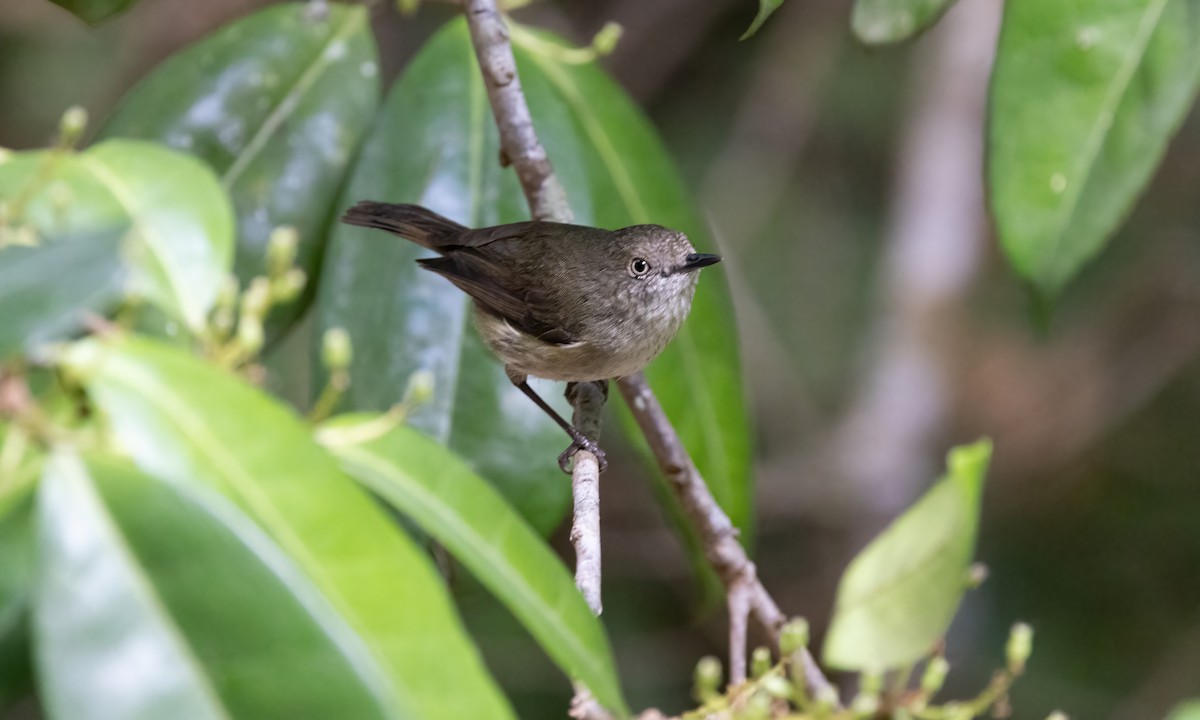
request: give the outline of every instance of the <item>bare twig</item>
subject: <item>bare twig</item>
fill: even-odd
[[[527,103],[520,84],[507,26],[496,5],[495,0],[467,0],[465,10],[477,58],[500,134],[502,155],[516,171],[534,219],[571,222],[573,218],[564,190],[554,174],[546,152],[537,137]]]
[[[737,530],[716,502],[680,440],[678,435],[642,374],[619,379],[618,387],[647,441],[683,510],[698,532],[704,547],[706,558],[725,586],[729,604],[732,643],[741,647],[731,647],[731,678],[744,677],[745,655],[746,615],[752,616],[777,645],[779,630],[787,619],[758,579],[755,567],[737,540]],[[815,691],[831,686],[806,650],[803,655],[807,685]]]
[[[737,531],[715,501],[642,374],[621,379],[618,384],[671,487],[703,540],[706,557],[724,583],[729,596],[731,619],[731,658],[742,660],[732,672],[745,674],[746,621],[753,616],[776,643],[785,617],[758,580],[754,566],[736,539]],[[500,135],[502,156],[515,167],[534,217],[568,223],[573,219],[563,189],[557,181],[545,151],[538,140],[519,81],[508,32],[494,0],[467,0],[465,9],[474,45]],[[596,588],[593,610],[599,612],[599,538],[597,482],[599,472],[595,456],[583,450],[576,455],[573,476],[576,515],[572,536],[577,552],[595,550],[595,556],[577,556],[576,582],[586,596]],[[580,383],[574,393],[575,423],[586,435],[598,434],[603,395],[584,388],[601,386]],[[808,686],[817,692],[830,685],[807,652],[803,655]],[[595,704],[577,694],[576,705],[583,712]]]
[[[601,561],[599,497],[599,468],[594,457],[585,462],[577,454],[572,476],[574,516],[570,537],[576,556],[576,584],[594,614],[598,615],[602,612],[601,589]],[[568,398],[574,407],[573,424],[588,438],[599,441],[601,427],[601,413],[606,397],[606,384],[580,383],[568,385]]]

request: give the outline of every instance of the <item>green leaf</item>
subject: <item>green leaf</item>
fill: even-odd
[[[32,688],[32,675],[29,645],[28,617],[35,565],[33,511],[31,476],[40,471],[41,461],[37,459],[21,465],[11,477],[0,477],[0,559],[0,714],[15,701],[28,694]]]
[[[129,241],[123,245],[123,257],[129,268],[129,283],[134,293],[150,301],[194,331],[201,330],[229,266],[233,247],[232,215],[229,202],[212,171],[196,160],[153,143],[112,139],[81,153],[50,151],[19,153],[0,165],[0,202],[8,209],[4,221],[9,231],[26,226],[45,239],[74,234],[90,234],[128,225],[131,229]]]
[[[784,0],[759,0],[759,9],[751,25],[741,37],[740,40],[745,40],[757,33],[762,26],[771,15],[782,5]]]
[[[618,85],[595,64],[565,64],[539,49],[545,45],[527,42],[529,35],[514,31],[516,55],[536,127],[568,195],[578,223],[613,228],[652,222],[684,231],[700,251],[715,247],[706,225],[694,208],[681,177],[648,119]],[[749,540],[752,521],[751,432],[745,406],[732,305],[726,279],[718,267],[702,273],[690,316],[680,333],[646,372],[652,386],[721,507]],[[625,426],[639,437],[631,419]],[[563,42],[544,33],[540,39]]]
[[[569,503],[570,485],[554,461],[570,439],[508,381],[500,364],[490,356],[475,332],[466,296],[444,279],[419,268],[413,260],[429,254],[413,243],[380,232],[335,223],[317,297],[315,342],[331,327],[344,327],[355,344],[345,405],[352,410],[383,411],[402,399],[413,372],[428,371],[434,375],[434,396],[411,415],[411,423],[466,458],[478,472],[490,480],[537,530],[548,534],[561,519]],[[512,171],[500,168],[497,133],[464,24],[457,22],[434,38],[410,64],[387,98],[338,205],[342,209],[361,199],[419,202],[468,225],[488,225],[528,218],[524,198]],[[536,388],[565,411],[558,387],[546,383]]]
[[[852,28],[859,40],[870,45],[888,44],[906,40],[924,31],[937,22],[957,0],[856,0],[852,17]]]
[[[36,246],[11,246],[0,250],[0,317],[6,318],[0,325],[0,361],[20,352],[34,354],[44,344],[70,335],[78,330],[87,313],[103,314],[120,299],[124,272],[119,252],[122,231],[111,231],[92,235],[45,241]]]
[[[307,4],[291,3],[267,9],[224,27],[209,37],[169,58],[125,97],[102,128],[100,137],[128,137],[158,140],[206,161],[219,175],[234,204],[238,230],[236,270],[243,283],[264,272],[266,247],[272,229],[285,224],[295,227],[301,240],[296,263],[315,279],[329,217],[344,171],[377,107],[380,89],[377,52],[365,7],[332,4],[321,14]],[[294,303],[275,319],[278,323],[298,317],[304,304]]]
[[[945,632],[966,589],[978,526],[982,487],[991,453],[991,441],[983,440],[971,445],[957,447],[948,454],[948,472],[918,501],[869,544],[849,565],[839,584],[833,619],[824,644],[824,661],[832,667],[844,670],[884,671],[912,663],[928,653]]]
[[[1168,720],[1200,720],[1200,700],[1192,700],[1181,703],[1174,708],[1168,717]]]
[[[22,481],[11,490],[7,489],[0,495],[0,639],[9,636],[19,624],[26,610],[32,584],[33,560],[32,537],[32,494],[30,485]],[[40,466],[40,462],[30,464],[22,469],[22,473],[35,472]]]
[[[50,0],[70,12],[89,24],[96,25],[129,9],[138,0]]]
[[[990,200],[1002,244],[1014,268],[1048,297],[1058,292],[1083,264],[1096,255],[1122,221],[1147,182],[1194,99],[1200,77],[1200,3],[1195,0],[1083,0],[1069,4],[1039,0],[1007,1],[991,89],[988,148]]]
[[[137,337],[84,341],[71,347],[64,359],[66,367],[82,379],[91,397],[108,418],[117,441],[143,470],[172,481],[209,485],[232,499],[253,517],[312,579],[325,596],[368,645],[374,660],[383,666],[393,686],[391,704],[420,718],[511,717],[511,712],[471,644],[430,561],[311,438],[309,428],[280,403],[245,382],[175,349]]]
[[[160,482],[116,461],[59,454],[49,460],[39,495],[39,579],[34,612],[41,695],[52,718],[267,717],[389,717],[382,707],[381,676],[355,635],[290,561],[253,523],[217,494]],[[136,676],[136,682],[113,681],[117,670]]]
[[[445,448],[411,428],[399,426],[380,438],[357,444],[330,443],[346,471],[407,516],[440,543],[509,608],[567,675],[586,684],[600,703],[627,715],[610,649],[603,627],[587,606],[566,569],[537,533],[516,513],[494,489]],[[326,424],[329,436],[361,426],[364,417],[340,417]]]

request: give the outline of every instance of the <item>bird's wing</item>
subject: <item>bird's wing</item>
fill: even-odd
[[[467,248],[479,248],[501,240],[514,239],[525,240],[545,236],[554,237],[560,235],[564,232],[578,231],[577,227],[544,221],[526,221],[502,225],[468,230],[453,238],[455,246]]]
[[[555,320],[552,304],[539,290],[523,286],[511,270],[474,250],[464,248],[441,257],[422,259],[416,261],[423,267],[447,278],[471,297],[481,309],[506,320],[517,329],[549,343],[564,344],[574,342],[574,336]]]

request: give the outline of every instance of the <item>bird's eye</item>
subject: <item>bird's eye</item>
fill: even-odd
[[[630,272],[636,277],[644,276],[651,270],[650,265],[644,258],[634,258],[630,264]]]

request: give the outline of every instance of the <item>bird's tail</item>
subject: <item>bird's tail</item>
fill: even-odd
[[[427,248],[437,250],[442,247],[455,244],[455,239],[468,228],[419,205],[386,203],[371,201],[361,201],[346,211],[340,220],[351,225],[380,229],[399,235]]]

